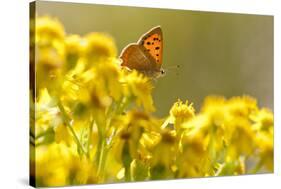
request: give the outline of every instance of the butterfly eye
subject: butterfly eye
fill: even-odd
[[[160,71],[163,76],[165,73],[165,72],[166,71],[162,70]]]

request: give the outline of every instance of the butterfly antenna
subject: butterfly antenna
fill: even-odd
[[[176,75],[179,75],[179,68],[182,66],[178,65],[173,65],[175,66],[170,66],[165,68],[165,69],[168,73],[170,71],[176,70]]]
[[[180,68],[180,65],[173,65],[175,66],[170,66],[165,68],[165,70],[169,70],[178,69]]]

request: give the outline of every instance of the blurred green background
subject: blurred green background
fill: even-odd
[[[157,108],[156,115],[161,116],[167,115],[170,108],[177,98],[186,99],[193,103],[198,112],[205,97],[209,95],[221,95],[229,97],[247,94],[257,98],[260,106],[264,106],[273,109],[273,16],[222,13],[164,9],[117,6],[55,2],[37,1],[37,15],[41,16],[46,15],[56,17],[63,23],[68,34],[78,34],[83,35],[94,31],[110,33],[115,39],[119,52],[128,44],[137,41],[142,34],[146,32],[154,26],[161,25],[163,31],[164,41],[163,69],[167,68],[167,73],[165,77],[158,79],[155,85],[154,96],[154,101]],[[169,69],[169,67],[174,67],[180,64],[180,69]]]

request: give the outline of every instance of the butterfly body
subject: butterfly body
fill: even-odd
[[[161,68],[162,64],[163,41],[162,31],[160,26],[153,28],[142,36],[138,41],[137,43],[132,43],[125,47],[121,53],[120,57],[122,60],[122,62],[121,66],[126,67],[131,70],[134,69],[142,73],[147,76],[154,78],[158,78],[164,74],[164,70]]]

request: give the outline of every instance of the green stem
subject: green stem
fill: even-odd
[[[93,119],[90,123],[89,128],[88,138],[87,151],[87,155],[89,159],[90,157],[90,149],[92,132],[93,128],[94,121]]]
[[[122,113],[128,105],[130,103],[130,99],[125,98],[117,103],[115,109],[112,108],[114,107],[110,107],[108,111],[106,112],[105,116],[106,118],[105,123],[97,123],[98,133],[98,140],[96,156],[96,160],[98,167],[97,173],[101,183],[102,181],[103,183],[104,175],[104,171],[106,164],[106,162],[108,151],[110,148],[110,144],[107,144],[106,137],[106,133],[110,127],[111,123],[111,119],[113,115],[117,115]]]
[[[101,123],[102,122],[97,122],[96,125],[97,125],[98,135],[98,140],[97,149],[95,157],[96,161],[95,161],[97,165],[97,174],[101,183],[103,180],[103,167],[102,169],[105,160],[104,155],[105,141],[106,143],[105,138],[105,124]]]
[[[99,124],[95,124],[97,125],[98,135],[98,141],[97,145],[96,158],[95,156],[97,164],[98,165],[99,165],[100,157],[102,143],[103,133],[102,135],[101,126],[100,128]]]
[[[101,182],[103,181],[104,172],[104,168],[106,163],[108,146],[107,147],[106,138],[106,134],[105,134],[109,127],[111,122],[111,117],[110,112],[111,111],[107,112],[107,117],[106,115],[107,121],[106,119],[105,123],[99,123],[97,124],[98,132],[98,142],[96,156],[98,168],[97,173]]]
[[[101,182],[103,181],[104,173],[105,166],[107,154],[106,140],[102,140],[100,151],[99,157],[99,161],[97,173],[99,177]]]
[[[62,119],[63,117],[64,122],[71,132],[79,149],[83,152],[82,153],[86,155],[86,153],[84,149],[83,148],[82,143],[81,145],[80,141],[73,128],[70,124],[71,119],[68,116],[60,100],[58,100],[58,106],[62,114]]]
[[[216,161],[217,156],[216,158],[215,143],[215,125],[212,125],[211,128],[210,134],[211,136],[209,144],[209,153],[211,157],[211,162],[213,166]]]
[[[122,157],[123,164],[125,168],[125,180],[126,182],[130,182],[131,180],[131,174],[130,165],[132,161],[132,160],[129,150],[129,143],[126,141],[123,146]]]
[[[131,182],[132,181],[131,177],[131,173],[130,166],[126,166],[125,169],[125,181],[127,182]]]

